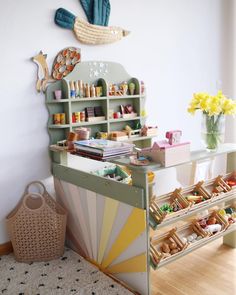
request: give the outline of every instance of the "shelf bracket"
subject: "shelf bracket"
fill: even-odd
[[[223,240],[223,244],[233,248],[236,248],[236,231],[234,231],[230,233],[229,234],[224,236]],[[227,155],[227,171],[228,173],[234,171],[236,166],[236,152],[232,152]]]

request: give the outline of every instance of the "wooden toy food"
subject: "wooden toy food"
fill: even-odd
[[[205,200],[203,196],[199,195],[188,195],[186,198],[187,200],[191,202],[198,203]]]
[[[227,183],[227,184],[232,187],[235,186],[236,186],[236,180],[229,180],[225,182]]]
[[[200,181],[194,186],[189,189],[183,189],[181,192],[185,199],[193,205],[198,204],[204,201],[210,200],[211,198],[211,197],[210,193],[207,192],[203,186],[204,181]]]
[[[211,214],[202,219],[193,221],[193,225],[198,231],[199,229],[199,233],[204,237],[210,236],[219,232],[226,229],[229,225],[229,223],[227,219],[217,212],[212,212]]]
[[[171,250],[176,249],[177,249],[177,244],[174,242],[170,242],[169,247]]]
[[[166,242],[162,244],[161,248],[163,252],[168,253],[170,252],[170,248],[168,244],[168,242],[167,244]]]
[[[229,208],[222,209],[218,211],[218,214],[223,217],[226,221],[228,221],[229,224],[232,224],[236,222],[236,209],[233,207],[227,207]]]
[[[128,86],[129,92],[130,95],[134,95],[135,89],[135,85],[132,81],[131,84],[130,82]]]
[[[174,249],[172,250],[171,250],[170,254],[173,255],[179,252],[179,250],[178,249]]]
[[[176,228],[175,228],[158,238],[154,236],[151,241],[150,252],[151,250],[151,257],[152,261],[157,261],[157,263],[153,262],[156,266],[160,261],[164,259],[168,259],[170,257],[187,248],[188,244],[187,242],[183,242],[183,241],[179,236]],[[152,258],[152,255],[155,256],[155,259]]]
[[[230,187],[232,187],[236,186],[236,171],[232,172],[229,176],[225,181]]]
[[[210,224],[209,226],[208,224],[204,230],[208,232],[213,234],[221,231],[222,227],[220,224]]]
[[[211,217],[207,220],[206,224],[207,222],[207,225],[211,225],[216,224],[217,221],[215,217]]]
[[[179,252],[180,250],[180,248],[178,248],[177,244],[174,242],[172,238],[170,238],[166,240],[161,246],[161,248],[162,252],[166,253],[170,253],[168,254],[173,255]]]
[[[223,209],[222,209],[217,212],[223,217],[225,217],[227,215],[225,210]]]
[[[231,214],[231,218],[233,218],[236,223],[236,210]]]
[[[155,221],[155,222],[159,224],[160,223],[165,219],[166,220],[185,212],[189,210],[190,204],[186,199],[186,198],[182,196],[181,191],[181,189],[175,189],[175,191],[168,194],[164,195],[160,198],[157,198],[151,202],[150,207],[150,213]]]

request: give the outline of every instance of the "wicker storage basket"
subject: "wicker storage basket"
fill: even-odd
[[[6,221],[16,260],[21,262],[44,261],[55,259],[62,255],[64,251],[64,247],[66,226],[67,213],[64,208],[59,205],[48,193],[45,187],[41,182],[36,181],[27,185],[23,198],[18,205],[7,217]],[[35,193],[29,193],[29,187],[33,184],[38,184],[42,186],[43,190],[43,194]]]

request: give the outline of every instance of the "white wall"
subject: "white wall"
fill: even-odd
[[[48,114],[44,102],[44,96],[36,93],[35,89],[36,73],[36,65],[31,62],[30,58],[41,50],[48,54],[48,60],[50,67],[53,59],[59,50],[68,46],[77,46],[82,49],[82,60],[107,60],[121,62],[131,75],[143,79],[146,83],[148,90],[147,110],[149,114],[149,123],[159,126],[161,136],[168,129],[178,128],[182,129],[186,138],[191,140],[194,148],[199,147],[200,125],[199,116],[191,117],[186,111],[188,102],[193,92],[206,90],[212,93],[223,80],[221,66],[224,59],[224,51],[222,47],[224,18],[222,14],[222,8],[226,7],[230,1],[216,0],[151,0],[147,1],[135,0],[111,0],[112,11],[109,24],[122,26],[132,31],[130,36],[115,44],[104,46],[88,46],[78,43],[71,32],[57,27],[53,21],[55,8],[63,7],[84,17],[83,13],[78,0],[70,0],[66,1],[58,0],[51,1],[45,0],[36,1],[28,0],[0,2],[0,35],[1,77],[0,81],[1,97],[0,118],[2,133],[0,160],[0,195],[1,199],[0,212],[0,244],[8,240],[4,225],[4,219],[6,215],[15,205],[21,196],[26,183],[34,179],[45,179],[50,177],[50,163],[47,150],[49,141],[46,127]]]
[[[229,0],[230,4],[224,10],[225,20],[225,25],[223,28],[223,34],[225,42],[223,42],[224,49],[223,50],[228,53],[226,56],[225,61],[222,65],[222,69],[224,72],[223,77],[224,75],[224,83],[226,91],[230,94],[228,95],[236,98],[236,79],[235,81],[236,73],[236,57],[235,53],[236,43],[236,2],[233,0]],[[236,142],[236,117],[228,116],[226,122],[226,136],[225,140],[228,142]],[[232,44],[232,46],[227,46],[228,44]]]

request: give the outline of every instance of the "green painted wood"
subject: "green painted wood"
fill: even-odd
[[[139,208],[144,209],[146,205],[145,206],[144,194],[143,189],[121,183],[101,177],[88,173],[84,172],[68,167],[64,165],[53,163],[53,175],[58,178],[67,182],[92,191],[130,205]]]
[[[47,127],[50,129],[61,129],[68,128],[71,126],[69,124],[61,125],[54,125],[52,124]]]
[[[109,120],[110,123],[122,122],[129,121],[139,120],[142,118],[139,116],[132,118],[126,118],[112,119]]]
[[[227,158],[227,173],[229,173],[235,170],[236,170],[236,151],[228,153]]]
[[[227,155],[227,173],[229,173],[236,170],[236,152],[232,152]],[[224,235],[223,242],[224,244],[233,248],[236,248],[236,230],[231,233],[230,233],[225,236]],[[235,197],[235,202],[236,200],[236,195]]]
[[[132,182],[135,187],[139,187],[143,189],[144,193],[146,214],[146,237],[147,235],[146,244],[146,253],[149,253],[150,245],[150,233],[149,222],[150,218],[149,213],[149,192],[148,177],[146,172],[135,170],[137,171],[132,171]],[[147,255],[146,259],[147,266],[147,270],[146,274],[148,283],[148,287],[147,294],[149,294],[151,293],[151,289],[150,284],[151,286],[150,266],[150,259],[149,255]]]
[[[141,112],[144,107],[140,101],[144,101],[144,95],[140,93],[140,84],[138,79],[130,76],[121,64],[112,62],[96,61],[89,61],[87,62],[82,62],[77,64],[72,72],[66,77],[60,81],[53,83],[47,87],[46,96],[46,102],[49,113],[48,127],[50,136],[50,144],[55,144],[57,141],[65,139],[69,131],[74,131],[74,127],[79,127],[86,126],[91,128],[91,136],[95,137],[98,131],[104,132],[119,131],[125,128],[126,125],[130,125],[134,129],[137,123],[145,124],[146,117],[141,117]],[[70,95],[69,82],[78,80],[81,80],[85,83],[103,85],[103,97],[87,98],[71,98]],[[102,106],[106,120],[96,123],[84,122],[72,124],[72,113],[82,111],[86,107],[93,107],[96,106]],[[135,83],[136,86],[134,95],[116,96],[108,96],[108,85],[114,83],[120,83],[124,81]],[[109,109],[114,109],[114,111],[119,111],[119,106],[122,104],[133,104],[134,107],[138,115],[137,118],[127,119],[109,120],[108,115]],[[66,126],[54,126],[53,124],[52,115],[55,113],[66,113]],[[151,141],[141,137],[135,140],[135,144],[139,147],[145,147],[150,146]],[[63,100],[57,102],[54,98],[54,91],[61,88]],[[103,67],[99,67],[101,63]],[[96,75],[94,73],[97,68]],[[61,128],[61,132],[57,130]],[[145,141],[143,144],[140,142]]]
[[[46,101],[46,104],[57,104],[66,103],[70,101],[69,99],[63,99],[59,100],[56,100]]]
[[[107,99],[111,101],[114,100],[130,99],[138,98],[142,95],[138,94],[134,94],[136,95],[131,95],[117,96],[107,96]]]
[[[65,113],[66,115],[66,122],[69,123],[69,119],[68,115],[69,111],[69,100],[65,99],[65,93],[62,94],[62,100],[58,101],[54,99],[54,91],[57,90],[62,90],[62,81],[59,81],[52,83],[47,87],[45,95],[46,97],[46,104],[48,111],[49,115],[48,120],[48,131],[50,138],[50,144],[55,143],[60,140],[62,140],[66,138],[68,133],[70,129],[70,124],[66,125],[60,126],[53,125],[53,114],[58,113]]]
[[[89,102],[93,101],[106,100],[107,100],[108,97],[106,95],[105,97],[101,97],[85,98],[69,98],[69,101],[71,101],[71,103],[76,102],[80,102],[84,101],[88,102],[89,100]]]
[[[98,125],[105,124],[107,123],[107,122],[105,119],[104,121],[92,122],[88,122],[74,123],[71,124],[72,127],[88,126]]]
[[[223,237],[223,244],[228,246],[232,248],[236,248],[236,228],[233,232],[228,234]]]
[[[192,152],[191,151],[190,161],[185,162],[180,164],[168,167],[168,168],[188,164],[192,162],[192,161],[196,161],[203,160],[209,158],[213,158],[219,155],[228,154],[236,152],[236,144],[232,143],[225,143],[215,152],[208,152],[205,150],[200,150]],[[130,164],[130,160],[126,157],[127,158],[122,158],[114,160],[114,163],[121,165],[125,165],[126,166],[133,171],[135,170],[144,171],[149,171],[149,170],[153,171],[157,171],[162,170],[167,168],[163,167],[159,164],[150,161],[150,165],[144,166],[135,166]],[[234,168],[234,170],[236,166],[235,164]]]
[[[68,163],[68,159],[67,154],[69,154],[65,151],[55,151],[51,150],[50,152],[52,156],[53,162],[58,164],[67,165]]]

